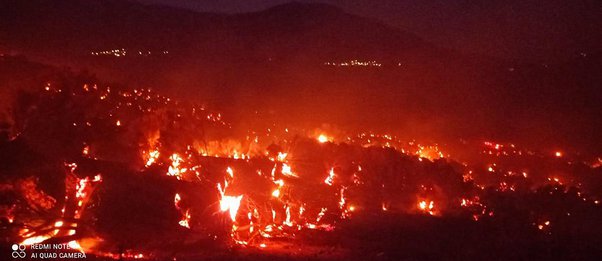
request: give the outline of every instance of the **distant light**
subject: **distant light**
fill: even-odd
[[[556,151],[555,154],[556,157],[562,157],[563,155],[561,151]]]

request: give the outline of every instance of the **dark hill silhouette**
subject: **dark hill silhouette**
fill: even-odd
[[[170,7],[148,6],[128,1],[72,0],[59,1],[43,0],[0,0],[0,46],[22,53],[34,60],[88,70],[101,78],[135,86],[150,86],[187,99],[205,101],[241,119],[255,111],[273,111],[271,120],[297,124],[331,123],[364,128],[395,130],[413,136],[456,137],[471,136],[521,140],[535,145],[562,146],[575,142],[598,151],[602,146],[599,134],[600,94],[599,90],[600,54],[586,54],[564,64],[528,64],[510,60],[473,55],[467,56],[441,46],[435,46],[411,33],[388,26],[378,21],[349,14],[330,5],[290,3],[258,12],[232,15],[194,12]],[[144,58],[91,57],[90,51],[117,49],[169,51],[169,55]],[[324,62],[345,62],[354,59],[383,63],[381,68],[342,68],[325,66]]]

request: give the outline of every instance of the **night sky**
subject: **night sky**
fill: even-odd
[[[413,0],[390,0],[368,1],[362,0],[323,0],[317,1],[297,0],[297,2],[317,2],[335,5],[347,12],[361,16],[375,18],[388,24],[416,34],[428,41],[468,53],[477,53],[502,57],[546,61],[556,58],[571,58],[583,53],[600,52],[599,42],[602,36],[599,29],[602,25],[600,1],[588,0],[565,1],[561,0],[538,1],[534,0],[495,0],[491,1],[471,0],[435,0],[431,1]],[[234,13],[259,11],[273,6],[290,2],[290,0],[227,0],[213,1],[191,0],[137,0],[142,3],[174,6],[203,12]]]

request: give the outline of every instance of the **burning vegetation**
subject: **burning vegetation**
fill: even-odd
[[[2,204],[0,210],[5,239],[27,245],[44,242],[68,243],[72,250],[102,259],[228,258],[233,249],[254,259],[267,253],[288,258],[437,258],[453,248],[457,258],[488,258],[495,254],[507,258],[544,257],[590,258],[600,253],[602,173],[600,156],[586,156],[570,151],[540,151],[523,148],[516,144],[474,140],[441,144],[399,140],[395,135],[370,132],[351,134],[340,130],[310,129],[271,124],[269,128],[236,125],[227,121],[226,116],[200,105],[179,102],[149,90],[101,86],[85,80],[59,80],[48,82],[33,93],[22,93],[14,110],[14,126],[1,144]],[[451,245],[430,245],[434,238]],[[517,246],[534,248],[513,250]]]

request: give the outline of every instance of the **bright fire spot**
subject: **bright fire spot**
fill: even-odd
[[[324,183],[330,186],[334,185],[333,184],[335,174],[334,172],[334,168],[331,168],[329,172],[329,175],[327,177],[324,181]]]
[[[68,243],[69,248],[77,250],[83,253],[84,252],[82,248],[78,242],[74,240],[73,240],[69,242]]]
[[[155,150],[148,153],[148,158],[146,162],[145,166],[148,167],[155,163],[158,158],[160,154],[158,150]]]
[[[89,155],[90,147],[87,145],[85,145],[82,151],[82,154],[85,156]]]
[[[556,151],[555,154],[556,157],[562,157],[563,155],[561,151]]]
[[[322,134],[320,134],[318,138],[317,137],[318,142],[323,143],[325,143],[329,141],[329,139],[326,135]]]
[[[169,167],[167,175],[170,176],[174,176],[179,180],[181,179],[181,175],[187,171],[187,168],[181,168],[180,166],[183,161],[183,160],[179,155],[174,153],[170,158],[171,162],[172,160],[172,165]]]
[[[272,196],[278,198],[280,195],[280,189],[277,189],[272,192]]]
[[[294,226],[293,225],[292,220],[291,222],[291,217],[290,208],[288,205],[285,210],[286,214],[286,218],[284,224],[290,227]]]
[[[121,126],[121,124],[120,120],[117,120],[116,122],[116,126]]]
[[[434,215],[434,201],[428,201],[422,200],[424,201],[420,201],[418,204],[419,209],[424,212],[431,214],[429,215]]]
[[[443,153],[439,150],[438,146],[426,146],[418,145],[419,150],[415,153],[418,157],[423,158],[425,158],[431,160],[431,161],[440,158],[444,158],[444,157]]]
[[[179,225],[186,228],[190,229],[190,227],[189,222],[191,217],[190,212],[191,211],[187,210],[182,220],[179,221]]]
[[[177,193],[176,192],[174,199],[174,203],[177,208],[179,208],[179,203],[181,200],[181,196]]]
[[[39,236],[31,237],[26,239],[19,244],[23,245],[31,245],[40,243],[50,238],[51,237],[46,235],[44,236]]]
[[[539,230],[542,230],[547,227],[551,225],[549,224],[552,223],[548,220],[546,221],[542,224],[540,224],[537,226]]]
[[[293,173],[290,166],[288,164],[284,163],[283,164],[281,173],[286,176],[293,177],[299,177]]]
[[[243,196],[241,195],[239,196],[223,196],[221,200],[220,201],[220,210],[223,212],[229,211],[229,214],[232,221],[235,221],[236,219],[237,212],[240,206],[241,201]]]
[[[228,167],[226,171],[229,175],[232,179],[234,176],[234,175],[233,171],[231,167]]]
[[[285,160],[288,154],[286,153],[278,152],[277,159],[277,160],[281,162]]]

